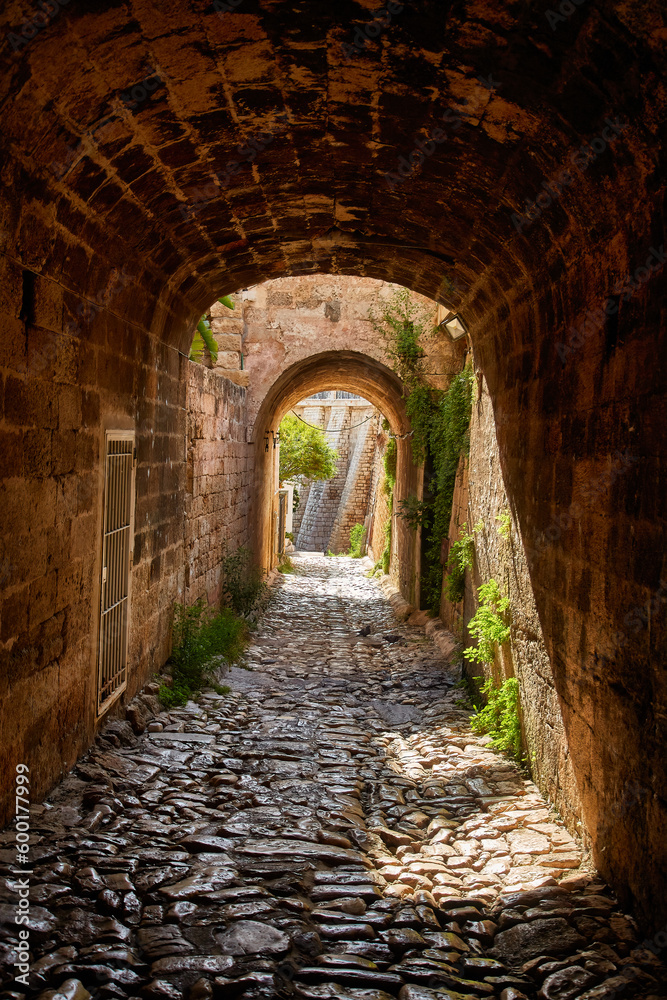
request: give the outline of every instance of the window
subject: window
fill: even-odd
[[[130,579],[133,525],[135,452],[133,431],[107,431],[105,445],[104,504],[99,655],[98,660],[98,714],[102,714],[126,687],[128,644]]]

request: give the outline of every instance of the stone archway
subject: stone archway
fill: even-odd
[[[174,526],[183,513],[184,361],[194,321],[218,294],[284,274],[329,272],[371,275],[402,284],[462,312],[494,406],[505,483],[527,548],[539,551],[530,574],[561,704],[585,816],[605,875],[633,898],[651,923],[665,921],[664,846],[667,841],[665,540],[664,485],[665,305],[660,273],[665,259],[662,125],[665,115],[664,10],[657,0],[636,7],[621,0],[592,0],[555,20],[546,0],[526,10],[509,3],[411,4],[367,47],[353,41],[373,18],[369,9],[317,6],[317,17],[295,21],[293,4],[260,2],[222,17],[200,0],[155,10],[133,2],[92,11],[74,0],[21,33],[23,10],[5,6],[2,232],[3,505],[6,540],[1,637],[8,775],[20,752],[39,763],[36,792],[43,791],[89,742],[96,723],[87,706],[101,514],[100,455],[105,428],[137,427],[138,484],[136,684],[150,675],[156,642],[164,650],[183,554]],[[623,456],[631,475],[616,474]],[[575,528],[561,541],[569,517]],[[627,798],[633,781],[642,794]]]
[[[253,431],[255,482],[253,500],[254,537],[258,540],[257,553],[263,567],[270,568],[274,563],[271,528],[275,503],[276,471],[276,452],[265,444],[277,431],[283,415],[299,400],[313,393],[329,389],[344,389],[358,394],[370,402],[385,415],[397,440],[396,504],[410,495],[420,495],[422,484],[422,469],[414,464],[409,438],[410,427],[405,411],[402,383],[393,372],[374,358],[352,351],[335,351],[312,355],[291,366],[278,377],[265,395],[256,418]],[[419,540],[401,519],[394,518],[395,543],[392,547],[392,558],[390,572],[403,595],[411,603],[419,607]]]

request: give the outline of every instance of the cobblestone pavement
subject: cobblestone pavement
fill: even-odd
[[[299,574],[281,579],[249,652],[251,672],[234,668],[228,697],[209,691],[182,709],[163,714],[137,737],[127,721],[110,723],[89,754],[43,806],[33,808],[30,989],[13,982],[16,939],[13,830],[3,834],[0,954],[7,997],[71,998],[273,997],[425,1000],[432,997],[560,1000],[666,996],[665,969],[593,871],[582,866],[577,845],[516,766],[487,749],[488,739],[473,736],[451,671],[422,632],[396,622],[380,590],[363,576],[364,562],[310,555],[294,558]],[[368,638],[355,634],[370,625]]]

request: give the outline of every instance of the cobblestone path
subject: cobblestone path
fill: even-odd
[[[456,703],[461,695],[437,648],[416,629],[397,624],[381,591],[363,576],[364,563],[309,555],[295,558],[298,574],[281,579],[249,652],[249,671],[233,669],[228,697],[207,690],[197,702],[163,715],[138,737],[127,722],[112,722],[87,756],[33,817],[30,989],[13,982],[16,938],[12,830],[2,836],[1,956],[6,997],[84,998],[273,997],[426,1000],[430,998],[594,1000],[667,996],[665,969],[591,869],[583,868],[577,845],[517,768],[487,748],[488,739],[470,736],[469,714]],[[355,634],[370,625],[368,638]]]

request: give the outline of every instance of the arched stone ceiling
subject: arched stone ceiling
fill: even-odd
[[[6,197],[21,189],[23,201],[3,205],[0,228],[26,266],[53,275],[75,294],[94,299],[108,292],[112,267],[133,277],[118,295],[118,309],[139,310],[136,289],[163,300],[193,316],[220,293],[283,274],[333,271],[387,278],[474,314],[504,296],[509,285],[535,289],[544,274],[572,267],[586,248],[645,232],[663,185],[657,139],[664,117],[664,8],[660,2],[589,1],[554,23],[551,3],[422,0],[404,5],[386,26],[377,21],[385,7],[369,0],[336,4],[242,0],[234,6],[199,0],[165,2],[69,3],[20,34],[26,7],[16,0],[3,7],[2,176]],[[582,142],[602,135],[610,120],[623,128],[542,214],[539,223],[517,229],[511,219],[560,174]],[[600,198],[614,200],[600,217]],[[403,178],[411,156],[417,167]]]

